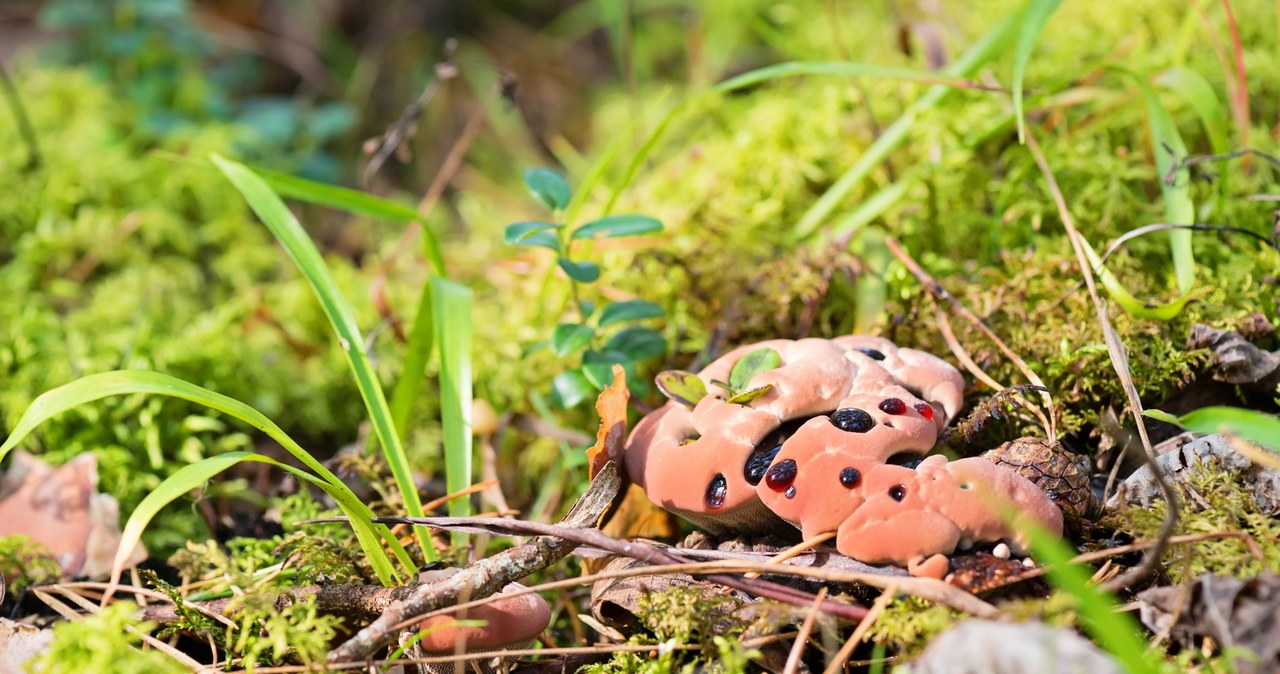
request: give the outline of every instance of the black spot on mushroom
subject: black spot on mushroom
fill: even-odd
[[[900,502],[905,498],[907,491],[905,485],[899,484],[891,487],[888,492],[888,495],[896,501]]]
[[[896,453],[888,458],[886,463],[894,465],[898,465],[913,469],[917,468],[924,458],[918,451],[905,451]]]
[[[883,361],[886,357],[881,351],[867,347],[857,348],[856,350],[866,355],[872,359],[878,361]]]
[[[723,474],[716,474],[710,482],[706,491],[705,500],[709,509],[718,509],[723,506],[727,493],[727,480]]]
[[[855,408],[844,408],[835,411],[831,416],[831,420],[836,427],[846,432],[865,433],[872,429],[877,424],[869,413],[861,409]]]
[[[842,469],[839,475],[839,480],[841,484],[847,488],[854,488],[860,483],[861,477],[860,471],[856,468],[852,467],[847,467]]]
[[[800,428],[807,419],[797,419],[784,424],[767,435],[754,447],[750,456],[744,465],[744,479],[752,486],[758,485],[772,462],[780,450],[784,442]]]

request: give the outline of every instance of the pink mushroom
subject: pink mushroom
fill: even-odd
[[[957,370],[936,357],[872,337],[853,336],[827,340],[775,340],[736,349],[697,374],[713,392],[712,380],[727,380],[738,358],[765,347],[779,354],[779,367],[755,374],[748,386],[771,388],[747,403],[729,403],[724,395],[709,393],[691,409],[673,401],[642,419],[631,436],[625,456],[628,472],[654,503],[714,532],[761,532],[777,525],[778,517],[800,528],[806,538],[835,531],[839,552],[866,562],[906,564],[914,574],[941,577],[950,565],[945,555],[978,541],[1006,540],[1021,549],[1026,543],[1017,533],[1020,521],[1033,521],[1060,534],[1063,516],[1046,494],[1018,474],[980,458],[949,462],[942,456],[927,457],[940,431],[962,406],[963,380]]]
[[[480,653],[506,647],[521,648],[530,643],[549,625],[551,614],[547,603],[539,594],[531,593],[508,598],[499,598],[490,603],[470,609],[463,614],[436,615],[419,622],[418,630],[428,632],[417,644],[424,655],[448,655],[456,653]],[[434,581],[457,573],[458,569],[450,568],[419,574],[423,581]],[[497,596],[525,589],[520,584],[510,583]],[[461,619],[485,621],[483,626],[460,626],[456,623]]]

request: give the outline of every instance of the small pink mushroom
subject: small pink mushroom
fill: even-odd
[[[520,647],[536,638],[550,624],[551,614],[547,603],[539,594],[531,593],[508,598],[499,598],[489,603],[468,610],[463,614],[436,615],[419,622],[418,630],[428,632],[418,643],[419,650],[426,655],[448,655],[456,653],[479,653],[510,646]],[[453,575],[460,570],[452,568],[426,572],[419,576],[424,581],[433,581]],[[461,619],[485,621],[484,627],[464,627],[456,624]],[[497,596],[524,589],[520,584],[510,583]]]

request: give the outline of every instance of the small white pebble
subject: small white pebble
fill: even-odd
[[[959,549],[967,551],[973,547],[974,543],[973,539],[965,538],[961,538],[958,543]]]
[[[1009,559],[1011,555],[1011,551],[1008,545],[1004,543],[999,543],[993,548],[992,553],[993,556],[1001,559]]]
[[[1035,568],[1036,564],[1032,558],[1028,557],[1022,560],[1023,567],[1031,568]]]

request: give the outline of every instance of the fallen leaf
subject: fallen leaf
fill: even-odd
[[[1245,648],[1257,655],[1256,659],[1248,656],[1233,658],[1238,674],[1252,674],[1277,671],[1280,667],[1280,576],[1268,574],[1245,580],[1205,574],[1188,586],[1157,587],[1138,594],[1140,620],[1149,628],[1158,632],[1167,632],[1187,648],[1199,648],[1202,636],[1209,636],[1222,648]]]
[[[1231,475],[1233,480],[1252,493],[1261,513],[1272,517],[1280,514],[1280,472],[1260,463],[1256,463],[1232,445],[1231,439],[1219,434],[1200,436],[1190,433],[1183,433],[1158,445],[1156,462],[1174,485],[1185,484],[1190,477],[1203,470],[1211,470],[1226,475]],[[1163,498],[1162,492],[1149,467],[1144,465],[1123,481],[1124,489],[1111,497],[1107,504],[1109,508],[1119,507],[1121,494],[1128,504],[1148,507],[1155,501]]]
[[[621,461],[627,434],[627,410],[630,394],[626,386],[624,369],[620,364],[613,364],[613,381],[597,398],[596,409],[600,419],[600,423],[595,444],[585,451],[590,464],[589,477],[594,477],[609,460]]]
[[[0,480],[0,536],[24,535],[45,545],[61,566],[66,577],[104,578],[109,574],[120,536],[118,503],[111,495],[97,493],[98,480],[96,458],[92,453],[81,454],[58,468],[28,453],[15,452],[8,471]],[[129,564],[134,564],[145,558],[146,552],[139,547]]]

